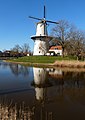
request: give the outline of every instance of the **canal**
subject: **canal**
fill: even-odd
[[[0,61],[0,120],[85,120],[85,70],[73,69],[66,69],[68,70],[57,68],[46,68],[30,67],[17,64],[8,63],[6,62]]]

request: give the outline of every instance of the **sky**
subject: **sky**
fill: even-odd
[[[32,19],[30,19],[29,16],[35,16],[33,17],[43,18],[43,9],[44,3],[46,6],[46,17],[48,20],[57,21],[62,20],[66,20],[75,25],[80,29],[83,30],[85,30],[85,0],[0,0],[0,49],[1,51],[5,50],[9,50],[14,47],[14,46],[18,44],[21,46],[25,43],[28,43],[30,47],[30,50],[33,51],[34,43],[34,41],[30,38],[31,36],[36,34],[36,23],[39,21]],[[56,26],[54,24],[50,24],[48,27],[49,35],[50,33],[52,28]]]

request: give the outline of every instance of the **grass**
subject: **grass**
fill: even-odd
[[[60,56],[32,56],[26,57],[28,56],[24,57],[20,57],[15,59],[16,58],[12,59],[11,60],[11,61],[16,62],[23,62],[36,63],[53,63],[57,60],[61,61],[62,60],[76,60],[76,58],[70,56],[68,57],[64,57],[64,58]]]
[[[53,67],[51,66],[55,67],[59,67],[74,68],[85,68],[85,61],[79,61],[75,58],[77,57],[69,56],[63,58],[62,56],[24,56],[26,57],[12,58],[10,60],[6,60],[6,61],[11,62],[22,64],[27,65],[25,66],[29,65],[32,66],[36,66],[41,67],[42,66],[43,67],[48,66],[51,67],[49,66]]]

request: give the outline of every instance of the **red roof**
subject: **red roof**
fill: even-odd
[[[49,50],[57,50],[55,49],[59,50],[62,50],[62,46],[51,46]]]

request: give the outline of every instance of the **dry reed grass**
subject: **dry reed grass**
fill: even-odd
[[[7,105],[0,104],[0,120],[31,120],[34,115],[34,106],[32,110],[28,107],[22,106],[21,105],[19,109],[18,110],[16,105],[10,107]]]
[[[85,68],[85,62],[79,61],[70,61],[64,60],[66,61],[55,61],[55,63],[53,63],[53,65],[59,67],[63,67],[76,68]]]

